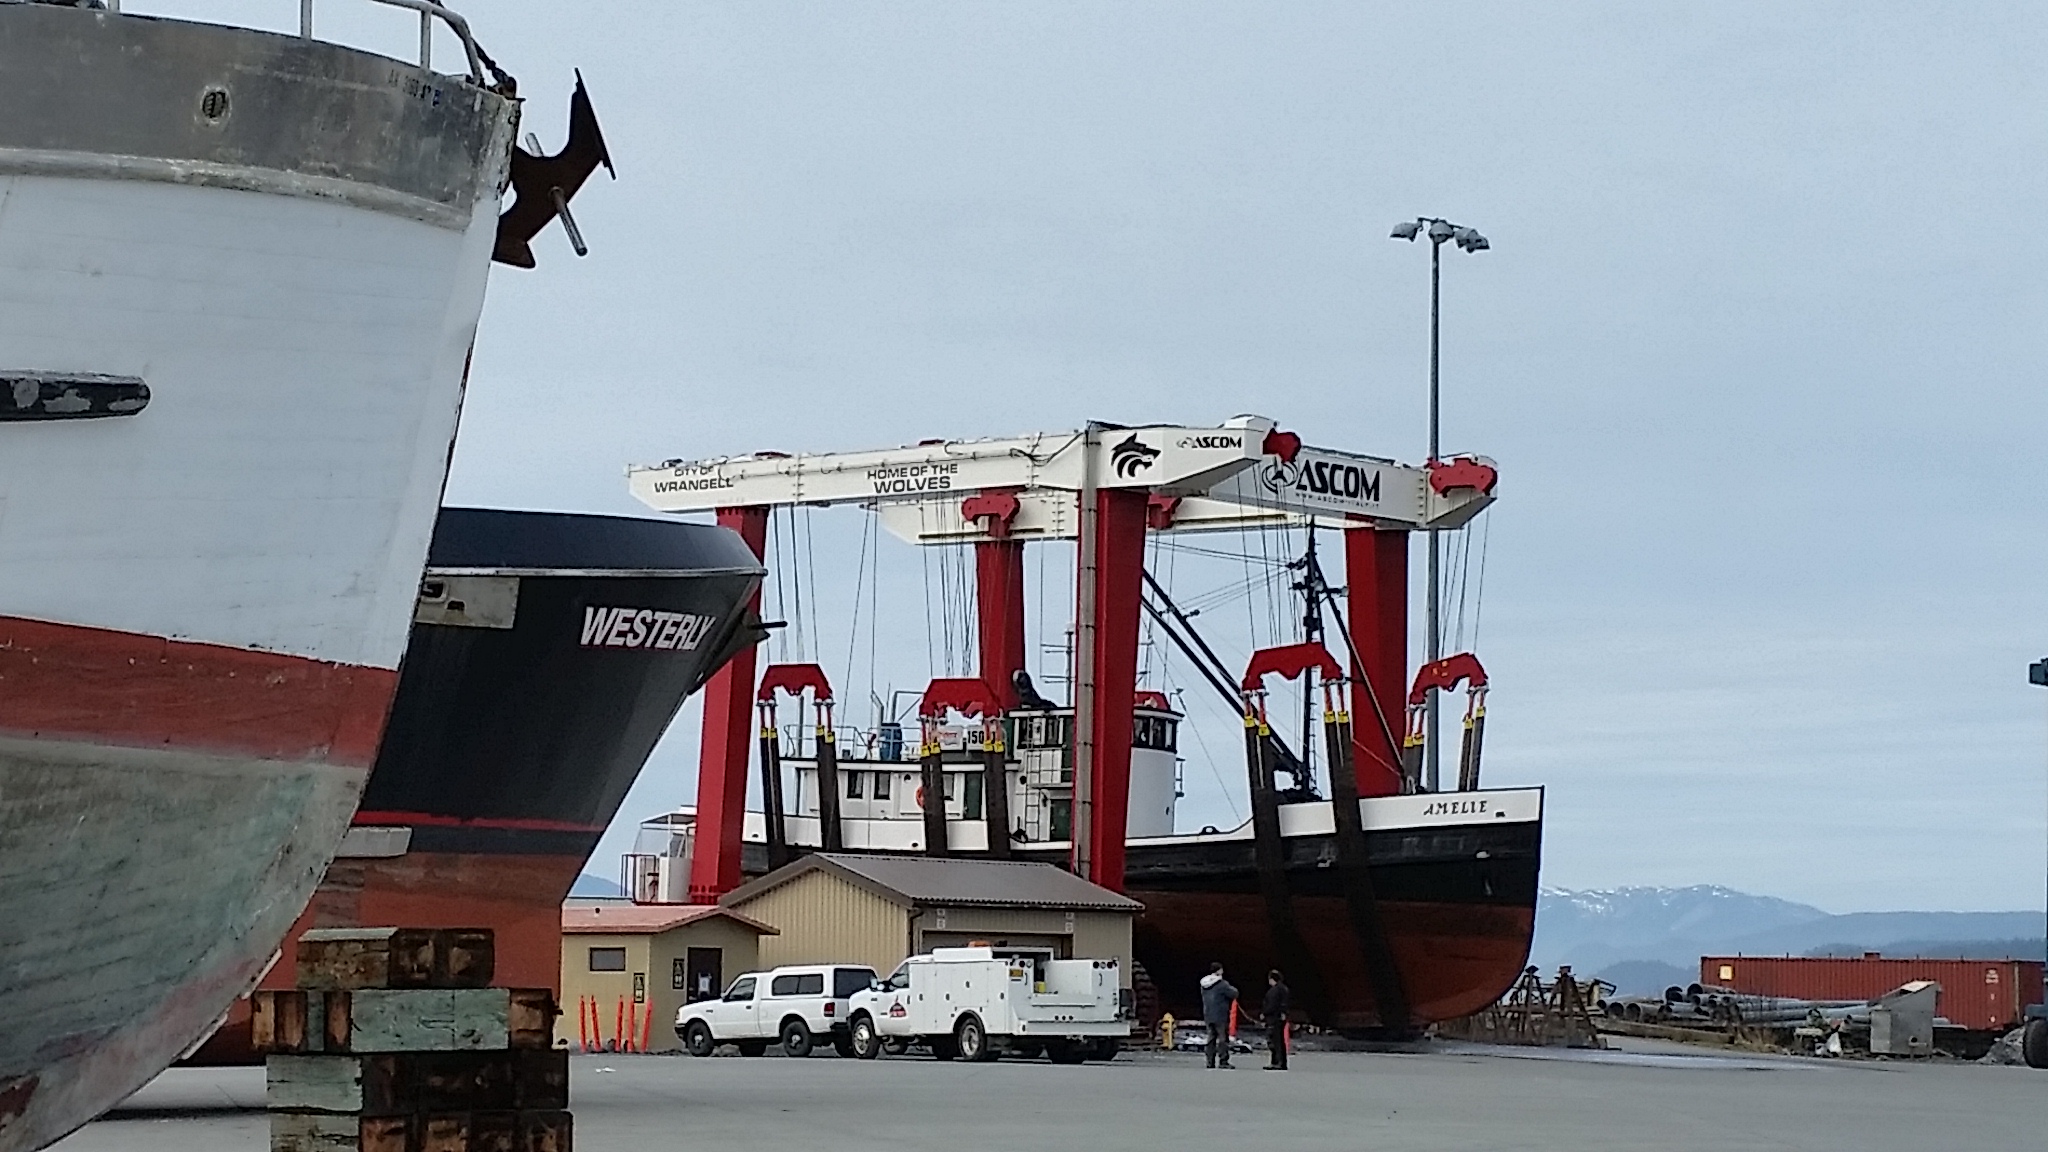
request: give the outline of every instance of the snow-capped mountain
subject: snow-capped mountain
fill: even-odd
[[[1889,949],[1906,954],[1937,954],[1951,943],[2039,957],[2043,918],[2040,912],[1895,912],[1834,915],[1812,906],[1710,885],[1677,888],[1633,887],[1599,890],[1543,889],[1539,895],[1536,933],[1530,962],[1549,972],[1566,963],[1581,975],[1597,975],[1625,961],[1653,961],[1696,973],[1701,955],[1741,952],[1770,955],[1800,955],[1824,949],[1834,953]]]

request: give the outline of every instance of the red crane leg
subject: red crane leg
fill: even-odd
[[[691,903],[710,904],[741,884],[741,854],[755,690],[756,654],[752,646],[743,649],[712,677],[704,692],[695,836],[688,894]],[[769,508],[762,506],[718,509],[716,522],[737,532],[757,557],[764,557]],[[758,612],[760,597],[758,588],[746,606]]]
[[[1095,651],[1079,655],[1093,662],[1096,702],[1093,719],[1095,759],[1092,824],[1087,830],[1094,873],[1084,878],[1118,892],[1123,890],[1141,602],[1140,598],[1149,494],[1143,490],[1099,489],[1096,524]]]
[[[991,686],[1002,709],[1006,711],[1018,705],[1012,675],[1025,667],[1023,542],[1014,540],[989,540],[975,544],[976,563],[980,677]]]
[[[1360,796],[1394,795],[1400,793],[1399,741],[1405,726],[1407,669],[1408,533],[1360,526],[1345,529],[1347,599],[1352,645],[1362,666],[1363,676],[1354,676],[1350,693],[1355,772]]]

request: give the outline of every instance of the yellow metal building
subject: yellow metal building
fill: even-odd
[[[720,995],[734,976],[760,967],[760,940],[773,937],[777,929],[732,909],[713,905],[635,904],[617,901],[564,905],[562,915],[562,1013],[556,1024],[556,1044],[574,1049],[619,1050],[671,1051],[680,1047],[672,1026],[678,1009],[686,1002]]]
[[[759,960],[763,968],[795,963],[858,962],[886,975],[908,955],[980,941],[1000,947],[1045,948],[1061,958],[1116,958],[1127,988],[1132,972],[1132,921],[1142,904],[1046,863],[814,853],[738,888],[723,898],[722,906],[775,929],[776,935],[761,937]]]

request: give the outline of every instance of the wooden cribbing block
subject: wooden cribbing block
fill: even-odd
[[[481,988],[477,989],[371,989],[323,992],[299,990],[261,991],[252,994],[252,1045],[257,1052],[272,1054],[480,1051],[504,1049],[545,1049],[551,1046],[556,1009],[550,989]]]
[[[433,929],[374,927],[313,929],[303,934],[297,945],[296,985],[299,989],[325,991],[410,988],[480,988],[490,985],[495,966],[494,936],[490,929]]]
[[[491,1052],[403,1053],[360,1055],[274,1055],[267,1059],[267,1105],[271,1110],[312,1111],[370,1116],[400,1116],[434,1113],[560,1110],[568,1107],[568,1054],[566,1050],[506,1050]]]
[[[573,1152],[571,1114],[565,1111],[527,1111],[435,1114],[408,1117],[370,1118],[314,1113],[271,1112],[271,1152]]]

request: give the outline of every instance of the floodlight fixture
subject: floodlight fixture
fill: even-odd
[[[1420,221],[1405,221],[1395,225],[1392,230],[1390,238],[1411,241],[1415,240],[1421,232],[1422,225]]]
[[[1429,237],[1436,243],[1441,243],[1455,235],[1458,227],[1445,220],[1435,219],[1429,222],[1428,233]]]

